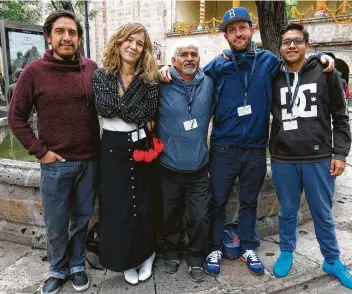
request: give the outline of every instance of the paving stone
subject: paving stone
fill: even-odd
[[[190,279],[189,274],[188,267],[185,261],[181,259],[181,263],[178,272],[172,275],[166,274],[163,270],[163,261],[160,257],[156,263],[154,269],[154,273],[155,287],[156,293],[160,294],[164,294],[193,293],[215,293],[222,289],[221,284],[216,281],[215,278],[209,275],[206,275],[206,280],[201,283],[195,283]]]
[[[154,289],[154,285],[153,278],[149,279],[146,283],[140,283],[135,286],[129,285],[124,279],[123,273],[119,273],[113,272],[108,270],[105,277],[104,281],[102,283],[99,293],[110,294],[115,294],[124,293],[128,294],[141,293],[155,293]]]
[[[11,243],[6,241],[0,241],[0,272],[9,266],[26,253],[29,248],[29,247],[24,245]],[[8,248],[12,248],[9,251]]]
[[[273,276],[273,266],[280,254],[280,249],[278,244],[271,243],[266,241],[261,241],[260,247],[258,251],[258,255],[265,267],[268,272]],[[289,276],[284,278],[278,278],[282,280],[291,279],[295,275],[304,275],[308,271],[315,270],[319,268],[319,264],[315,262],[308,259],[300,254],[294,254],[294,262],[291,269]]]
[[[42,250],[32,250],[27,250],[27,254],[22,257],[2,271],[0,277],[0,291],[3,291],[8,294],[12,294],[27,293],[33,294],[47,277],[48,273],[48,266],[47,262],[42,261],[42,257],[46,253]]]
[[[245,287],[250,286],[268,281],[270,277],[270,273],[266,271],[266,274],[262,275],[254,275],[249,272],[246,264],[239,259],[233,261],[226,258],[223,258],[221,267],[221,271],[220,275],[233,287]]]

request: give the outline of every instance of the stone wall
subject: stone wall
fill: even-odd
[[[0,240],[4,240],[22,244],[30,245],[34,247],[45,248],[46,244],[46,238],[39,186],[40,182],[40,167],[39,163],[0,159]],[[271,180],[271,175],[270,166],[268,160],[268,170],[266,178],[259,197],[257,221],[257,233],[262,237],[277,233],[278,228],[278,219],[279,205]],[[237,194],[237,185],[236,183],[231,193],[227,209],[227,221],[236,221],[238,217],[238,212],[239,206]],[[302,197],[301,208],[299,214],[299,225],[311,219],[310,213],[304,197]],[[97,220],[98,216],[94,215],[93,222]],[[96,206],[96,212],[98,211]]]
[[[38,163],[1,159],[0,164],[0,239],[18,243],[27,244],[37,247],[44,248],[46,238],[43,217],[43,212],[39,188],[40,174],[40,168]]]

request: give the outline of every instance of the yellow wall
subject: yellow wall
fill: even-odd
[[[190,23],[194,21],[195,21],[195,26],[197,26],[199,22],[199,1],[176,1],[176,21],[179,22],[183,22]]]
[[[177,0],[176,5],[177,16],[176,17],[176,21],[180,22],[183,21],[189,23],[195,20],[195,26],[197,26],[199,22],[199,5],[200,1],[196,0],[196,1]],[[221,20],[225,12],[232,7],[232,1],[206,1],[205,2],[206,11],[205,20],[208,21],[215,17],[219,20]],[[315,0],[308,1],[298,1],[297,7],[299,12],[302,13],[306,12],[313,4],[315,9],[317,1]],[[257,17],[257,11],[255,1],[241,1],[240,5],[248,9],[248,11],[252,13]],[[340,6],[344,1],[332,0],[334,1],[326,1],[328,8],[334,10]],[[312,12],[305,17],[308,18],[313,17]],[[352,13],[351,9],[346,12]],[[352,1],[349,1],[350,5],[352,5]]]
[[[317,1],[298,1],[297,7],[299,12],[302,13],[306,12],[313,4],[314,9],[316,6]],[[345,1],[341,0],[340,1],[336,0],[328,1],[330,0],[326,1],[326,6],[327,4],[328,9],[335,10],[341,6],[341,4]],[[310,17],[314,17],[312,13],[309,13],[310,14],[306,16],[309,18]],[[347,9],[347,13],[352,13],[352,11]],[[352,1],[348,1],[349,5],[352,5]],[[338,14],[342,14],[342,12],[340,10]]]
[[[193,1],[176,0],[176,22],[185,22],[190,23],[195,20],[195,25],[197,25],[199,21],[199,5],[200,1],[196,0],[197,1]],[[205,2],[206,11],[205,20],[208,21],[215,17],[219,20],[221,20],[224,14],[228,9],[232,8],[232,1],[206,1]],[[245,7],[257,17],[257,13],[256,6],[254,1],[241,1],[241,6]]]

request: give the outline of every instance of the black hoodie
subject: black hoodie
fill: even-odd
[[[310,57],[305,63],[300,72],[299,90],[294,108],[295,115],[292,117],[289,105],[290,100],[287,87],[285,71],[285,65],[283,64],[277,74],[273,81],[273,90],[272,111],[273,119],[269,144],[270,148],[271,158],[276,161],[284,163],[304,163],[317,162],[330,159],[333,156],[344,161],[349,152],[351,143],[351,136],[349,122],[349,118],[347,112],[343,89],[336,71],[328,73],[323,73],[323,66],[319,63],[315,57]],[[295,91],[292,87],[294,77],[294,73],[290,73],[291,92]],[[291,125],[287,124],[291,119]],[[331,126],[332,121],[333,130]]]

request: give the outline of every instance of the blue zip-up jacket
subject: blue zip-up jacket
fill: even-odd
[[[215,103],[214,120],[211,138],[211,144],[218,145],[228,145],[244,147],[266,147],[268,138],[268,129],[272,92],[272,83],[273,77],[278,67],[279,61],[278,57],[269,51],[264,50],[260,50],[254,47],[257,54],[257,60],[251,80],[250,75],[255,55],[254,51],[235,55],[229,50],[225,51],[227,55],[231,56],[230,61],[221,56],[217,57],[203,68],[204,73],[214,80]],[[238,116],[238,107],[244,107],[246,79],[249,83],[247,97],[247,105],[251,105],[252,114],[243,116]]]
[[[197,171],[208,163],[208,156],[207,139],[208,129],[212,108],[213,81],[205,75],[202,70],[199,70],[195,78],[188,84],[179,76],[175,68],[171,66],[170,71],[173,81],[169,84],[161,84],[160,90],[159,111],[159,117],[157,121],[157,136],[164,142],[165,146],[164,150],[159,158],[159,162],[164,166],[170,169],[178,171]],[[184,127],[184,122],[190,120],[189,107],[189,100],[192,99],[191,109],[199,127],[186,131]]]

